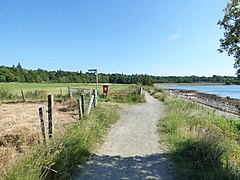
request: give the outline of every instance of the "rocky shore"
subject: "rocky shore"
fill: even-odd
[[[240,99],[238,99],[227,97],[222,97],[212,94],[202,93],[197,91],[187,90],[169,89],[168,91],[169,93],[182,98],[195,102],[208,106],[226,113],[229,113],[236,116],[233,117],[238,117],[239,115],[240,103]]]

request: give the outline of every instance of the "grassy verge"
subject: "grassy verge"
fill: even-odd
[[[109,105],[99,105],[89,116],[78,122],[72,126],[63,134],[59,134],[55,139],[51,140],[47,146],[45,147],[41,145],[38,146],[31,155],[29,155],[16,164],[7,174],[4,178],[2,176],[0,177],[4,179],[70,179],[74,171],[79,170],[76,167],[82,164],[85,160],[101,141],[108,127],[115,122],[119,117],[119,109],[117,106]]]
[[[169,146],[170,151],[172,152],[175,166],[174,167],[178,174],[178,179],[240,179],[240,136],[240,123],[239,121],[218,115],[211,110],[198,104],[173,97],[168,96],[163,90],[158,90],[151,93],[160,100],[164,100],[167,107],[166,110],[166,116],[160,123],[160,128],[165,141]]]

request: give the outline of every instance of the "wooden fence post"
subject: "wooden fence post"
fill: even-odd
[[[92,95],[90,100],[88,108],[87,114],[88,116],[91,110],[92,105],[94,100],[94,95]]]
[[[94,109],[97,105],[97,93],[96,95],[97,90],[95,89],[93,89],[93,93],[94,99],[93,103],[94,105]]]
[[[140,96],[142,96],[143,92],[143,87],[140,87]]]
[[[54,118],[53,120],[54,114],[52,113],[54,113],[53,109],[54,105],[53,95],[48,95],[48,123],[49,133],[49,137],[50,139],[53,135],[54,129]]]
[[[46,135],[45,122],[44,124],[45,120],[45,116],[44,109],[42,106],[40,109],[39,107],[39,112],[40,122],[42,134],[43,140],[44,145],[46,145]]]
[[[24,103],[26,100],[25,95],[23,90],[21,90],[22,98]]]
[[[63,96],[63,91],[61,87],[60,91],[60,95]]]
[[[79,119],[80,121],[83,117],[82,106],[82,104],[80,99],[77,100],[78,104],[78,109],[79,115]]]
[[[72,97],[72,87],[69,86],[68,89],[68,94],[71,99]]]
[[[95,105],[97,108],[98,100],[98,91],[99,90],[95,89],[95,98],[96,96],[95,100],[96,102],[95,101]]]
[[[82,93],[81,98],[82,112],[84,116],[85,113],[85,98],[83,94]]]

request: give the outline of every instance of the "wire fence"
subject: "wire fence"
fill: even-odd
[[[89,115],[91,111],[92,107],[96,107],[97,105],[97,91],[94,89],[74,88],[68,87],[68,91],[69,99],[75,100],[73,106],[72,104],[72,108],[77,108],[78,118],[80,120],[85,116]],[[45,145],[47,141],[47,137],[52,138],[54,133],[54,99],[53,95],[48,95],[48,107],[45,111],[44,107],[40,107],[39,110],[40,123],[42,134],[42,140]],[[46,113],[49,115],[46,117]],[[46,124],[48,125],[47,127],[46,129]]]

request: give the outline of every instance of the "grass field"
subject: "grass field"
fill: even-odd
[[[94,89],[96,88],[96,84],[90,83],[0,83],[0,101],[6,102],[17,101],[21,101],[22,99],[21,90],[23,90],[27,101],[41,100],[45,100],[48,94],[56,95],[57,96],[61,94],[64,96],[68,94],[68,88],[69,86],[73,88],[83,88]],[[98,90],[99,94],[101,94],[103,85],[109,85],[109,93],[111,93],[117,91],[122,91],[128,89],[129,85],[119,84],[99,84],[98,86]]]
[[[90,83],[0,83],[0,88],[4,88],[8,89],[12,91],[27,90],[39,89],[54,92],[59,92],[61,88],[68,90],[66,89],[70,86],[73,88],[89,88],[94,89],[96,88],[96,84]],[[99,84],[98,87],[99,91],[102,91],[102,86],[105,85],[109,85],[109,87],[110,91],[121,90],[125,89],[130,85],[118,84],[110,84],[106,83],[104,84]]]

